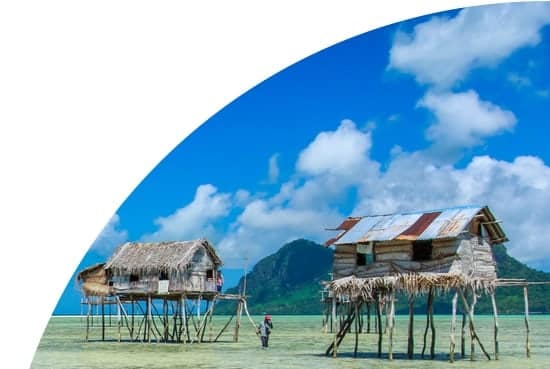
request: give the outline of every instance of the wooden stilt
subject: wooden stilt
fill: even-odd
[[[524,296],[525,312],[525,316],[526,338],[526,355],[529,359],[531,355],[530,337],[529,316],[528,292],[527,286],[524,286],[523,289]]]
[[[240,324],[242,312],[242,300],[239,300],[237,305],[236,314],[236,321],[233,341],[238,343]]]
[[[451,322],[450,343],[450,352],[449,357],[450,362],[454,362],[455,344],[456,317],[457,307],[458,294],[456,291],[455,293],[452,300],[452,315]]]
[[[470,331],[472,336],[472,340],[474,340],[475,339],[478,343],[481,349],[489,361],[491,359],[489,354],[488,354],[480,340],[475,331],[473,315],[473,307],[470,307],[461,289],[458,289],[458,292],[461,298],[465,311],[468,311],[469,323]],[[475,296],[475,290],[474,292],[474,296]],[[475,298],[474,297],[474,302],[475,302]]]
[[[166,298],[163,298],[163,325],[164,331],[163,338],[165,343],[168,342],[168,307]]]
[[[414,298],[415,300],[414,294],[410,294],[409,297],[409,318],[408,331],[408,335],[407,354],[409,359],[413,359],[414,349]]]
[[[104,301],[104,297],[101,297],[101,315],[102,333],[102,341],[106,340],[105,339],[105,312],[104,305],[105,307]]]
[[[118,342],[121,342],[121,328],[122,322],[121,311],[121,307],[117,296],[117,324],[118,338]]]
[[[462,312],[461,329],[461,358],[464,358],[465,356],[465,344],[466,324],[466,312],[464,311]]]
[[[434,322],[433,311],[434,295],[434,291],[430,290],[431,299],[429,309],[428,309],[430,325],[431,336],[430,353],[430,358],[433,359],[435,358],[435,352],[436,334]]]
[[[378,342],[378,355],[377,355],[380,359],[382,352],[382,342],[383,338],[382,323],[382,316],[381,318],[382,310],[382,302],[379,295],[377,295],[376,308],[377,320]]]
[[[135,312],[134,307],[135,303],[132,297],[131,304],[131,326],[130,335],[132,342],[134,339],[134,318]]]
[[[472,303],[470,307],[470,314],[469,312],[470,319],[470,323],[469,327],[470,333],[470,344],[471,348],[470,355],[470,360],[473,361],[475,356],[475,348],[474,331],[473,322],[474,312],[475,306],[477,302],[477,296],[474,290],[472,290]]]
[[[91,303],[88,297],[86,299],[88,307],[88,309],[86,319],[86,341],[90,340],[89,339],[90,320],[90,318],[92,310]]]
[[[336,322],[336,311],[337,305],[336,296],[333,296],[332,303],[332,317],[333,322]],[[334,330],[333,347],[333,357],[336,357],[337,353],[336,346],[337,336],[337,332],[338,331]]]
[[[499,360],[499,352],[498,333],[499,326],[498,319],[498,314],[496,302],[494,292],[490,294],[490,296],[493,310],[494,320],[494,356],[495,360]]]
[[[354,303],[355,313],[355,338],[354,353],[354,357],[357,357],[358,344],[359,330],[360,332],[359,316],[360,312],[359,309],[358,302],[356,302]]]
[[[148,343],[151,343],[152,320],[152,304],[151,295],[148,295],[147,302],[147,339]]]
[[[390,361],[393,360],[393,341],[394,325],[395,303],[395,292],[393,289],[390,294],[390,308],[389,312],[390,312],[388,319],[388,326],[389,334],[388,339],[389,343],[388,348],[388,358]]]

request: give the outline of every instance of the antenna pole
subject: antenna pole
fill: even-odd
[[[247,256],[243,259],[245,259],[244,270],[243,287],[242,295],[245,296],[246,296],[246,282],[247,270],[248,262],[248,258]]]

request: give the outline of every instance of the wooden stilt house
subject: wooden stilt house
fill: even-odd
[[[233,340],[237,342],[242,310],[248,313],[244,296],[221,293],[217,288],[216,281],[221,272],[222,261],[211,244],[204,239],[190,241],[154,242],[128,242],[118,247],[106,263],[96,264],[81,271],[77,277],[84,295],[84,302],[88,307],[87,317],[86,340],[94,321],[93,307],[96,306],[96,315],[101,315],[101,337],[104,341],[106,333],[105,314],[105,307],[116,306],[117,310],[118,341],[122,340],[121,328],[126,326],[130,341],[150,342],[153,338],[159,342],[203,342],[208,327],[209,333],[208,342],[216,341],[228,326],[229,321],[214,338],[211,324],[217,300],[233,300],[237,302],[236,312],[237,316]],[[97,312],[100,306],[101,314]]]
[[[477,298],[485,294],[491,298],[495,319],[494,358],[498,360],[498,315],[494,295],[495,288],[502,286],[524,286],[527,337],[526,350],[529,356],[529,339],[527,289],[529,282],[522,280],[504,280],[498,278],[492,246],[509,241],[498,221],[487,206],[463,206],[437,210],[405,213],[347,218],[337,227],[330,230],[338,233],[325,244],[334,247],[333,280],[327,283],[328,294],[325,300],[325,322],[340,322],[325,354],[335,356],[345,335],[355,326],[355,356],[358,349],[358,333],[362,331],[363,311],[367,310],[369,331],[371,308],[375,308],[376,317],[374,325],[378,334],[378,356],[382,356],[382,342],[385,334],[388,341],[388,358],[393,360],[393,342],[396,293],[407,296],[409,311],[407,357],[412,358],[414,350],[414,302],[420,296],[427,296],[427,320],[422,351],[424,357],[427,335],[431,332],[430,357],[435,357],[435,327],[433,317],[433,304],[436,296],[452,295],[451,327],[449,359],[455,361],[455,334],[458,303],[463,314],[461,342],[461,355],[465,356],[464,341],[466,318],[468,322],[472,345],[470,355],[474,356],[474,342],[478,343],[484,355],[490,360],[490,355],[481,342],[475,331],[473,316]],[[382,328],[382,314],[386,315],[386,327]]]

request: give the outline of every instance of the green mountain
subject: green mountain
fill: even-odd
[[[320,302],[321,280],[329,280],[332,267],[332,250],[308,240],[299,239],[285,245],[275,253],[259,261],[246,277],[246,290],[248,305],[251,314],[321,314],[322,308]],[[508,255],[503,245],[494,246],[498,277],[503,278],[515,278],[533,281],[550,281],[550,274],[532,269]],[[522,313],[525,306],[522,287],[501,287],[496,290],[497,303],[500,314]],[[550,313],[550,285],[529,285],[529,306],[531,312]],[[450,305],[451,295],[437,295],[434,305],[434,313],[439,314],[448,314],[451,310]],[[492,313],[490,300],[482,295],[476,306],[476,313]],[[396,313],[408,313],[407,296],[397,296]],[[425,313],[425,297],[418,297],[414,309],[420,314]],[[227,293],[239,293],[244,287],[244,278],[240,279],[238,286],[227,290]],[[230,313],[235,308],[222,304],[218,309],[218,313]]]

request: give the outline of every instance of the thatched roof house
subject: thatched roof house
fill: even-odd
[[[118,247],[108,261],[104,264],[100,264],[87,268],[79,273],[79,280],[84,282],[82,288],[86,295],[97,295],[102,291],[104,295],[112,293],[162,294],[192,292],[216,291],[215,281],[219,273],[219,269],[223,264],[212,245],[205,238],[190,241],[156,242],[128,242]]]
[[[508,240],[497,220],[487,206],[464,206],[428,211],[347,218],[333,230],[339,233],[327,242],[326,246],[335,245],[333,271],[334,280],[348,277],[368,279],[393,276],[424,274],[434,280],[445,275],[459,276],[459,279],[474,279],[493,280],[497,279],[496,268],[491,246]]]

